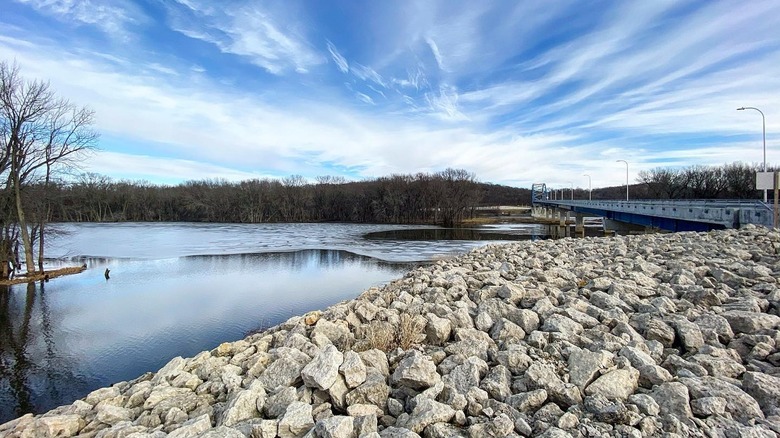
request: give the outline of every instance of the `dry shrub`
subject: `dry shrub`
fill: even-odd
[[[396,347],[396,331],[393,326],[393,325],[385,321],[372,321],[368,326],[365,332],[365,341],[367,341],[368,347],[370,349],[376,349],[387,352]]]
[[[425,337],[424,330],[427,322],[425,318],[420,315],[415,316],[405,313],[400,315],[400,322],[398,330],[398,345],[405,350],[416,344],[420,343]]]

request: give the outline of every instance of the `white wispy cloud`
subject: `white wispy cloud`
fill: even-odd
[[[384,80],[381,75],[371,68],[358,63],[354,63],[351,69],[352,73],[357,77],[362,80],[366,81],[370,81],[380,86],[385,87],[386,85]]]
[[[348,62],[339,52],[335,46],[328,40],[327,47],[329,52],[332,58],[341,72],[345,73],[349,72],[349,66]]]
[[[364,102],[368,104],[375,105],[375,103],[373,99],[369,96],[363,93],[357,92],[356,94],[357,98]]]
[[[307,73],[312,66],[324,63],[325,59],[309,44],[303,32],[294,30],[294,26],[280,26],[272,15],[268,13],[257,3],[248,1],[237,2],[228,7],[215,7],[212,3],[199,0],[177,0],[168,7],[169,23],[172,29],[194,39],[202,40],[216,46],[223,52],[245,57],[251,62],[273,74],[279,75],[290,69],[300,73]]]
[[[25,4],[44,14],[50,15],[64,22],[92,25],[99,28],[108,34],[114,36],[126,37],[128,33],[126,27],[132,24],[137,24],[145,20],[144,13],[133,3],[126,0],[114,0],[110,2],[90,0],[13,0],[19,3]]]
[[[162,159],[158,156],[142,155],[103,151],[99,151],[85,163],[83,170],[104,175],[112,175],[114,179],[122,179],[156,181],[166,184],[177,184],[183,181],[209,179],[225,179],[231,181],[239,181],[252,179],[275,178],[275,175],[265,173],[240,171],[232,168],[191,160],[166,157]]]
[[[436,43],[432,38],[428,37],[424,39],[429,46],[438,66],[442,70],[446,70],[443,63],[442,56]]]

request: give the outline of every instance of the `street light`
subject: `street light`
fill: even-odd
[[[573,196],[574,191],[573,184],[572,182],[568,182],[570,185],[571,194],[571,198],[569,199],[573,200],[574,199]]]
[[[630,200],[629,199],[629,179],[628,162],[625,160],[616,160],[616,162],[621,162],[625,163],[626,167],[626,201]]]
[[[591,181],[591,176],[587,174],[582,175],[585,176],[588,178],[589,184],[589,200],[592,200],[592,196]]]
[[[762,117],[762,122],[763,144],[763,166],[762,171],[765,172],[767,171],[766,164],[766,136],[765,121],[765,117],[763,112],[757,108],[753,107],[741,107],[736,110],[743,110],[750,109],[758,111]],[[767,191],[765,188],[764,193],[764,202],[767,203]]]

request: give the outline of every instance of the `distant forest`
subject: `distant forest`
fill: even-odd
[[[258,179],[239,182],[220,180],[189,181],[175,186],[162,186],[141,182],[113,181],[108,177],[95,174],[85,174],[69,184],[50,185],[46,195],[51,205],[49,220],[66,222],[143,221],[227,222],[246,223],[281,222],[345,222],[368,223],[430,223],[451,226],[474,214],[474,207],[482,205],[514,205],[530,203],[530,190],[477,182],[474,174],[458,169],[448,169],[434,174],[396,175],[351,183],[339,177],[318,177],[314,183],[307,182],[302,176],[291,176],[280,180]]]
[[[530,188],[518,188],[478,182],[474,174],[462,169],[448,169],[441,172],[390,176],[350,183],[341,177],[323,176],[310,183],[300,175],[279,179],[258,179],[239,182],[220,180],[189,181],[175,186],[156,185],[145,182],[114,181],[105,176],[85,173],[70,183],[51,183],[45,193],[32,199],[46,198],[50,207],[48,220],[66,222],[154,221],[259,223],[270,222],[336,222],[413,224],[427,223],[451,226],[476,215],[478,206],[521,205],[530,203]],[[630,186],[630,199],[758,199],[761,193],[754,189],[756,165],[734,163],[721,166],[693,166],[685,168],[660,168],[640,172],[636,183]],[[593,189],[593,199],[624,199],[625,185]],[[574,191],[574,199],[588,199],[588,191],[577,187]],[[570,188],[564,188],[557,194],[567,199],[571,197]],[[34,191],[40,188],[32,186],[26,190]]]

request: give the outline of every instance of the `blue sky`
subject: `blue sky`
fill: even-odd
[[[560,187],[586,187],[589,173],[595,187],[625,183],[625,167],[615,159],[627,160],[632,181],[640,170],[658,167],[762,161],[761,115],[754,111],[735,111],[738,106],[757,106],[767,115],[767,161],[780,163],[780,2],[775,0],[727,1],[403,1],[381,2],[348,1],[68,0],[0,0],[0,60],[17,61],[26,77],[49,80],[60,95],[96,111],[101,149],[82,164],[84,170],[122,178],[168,183],[207,178],[241,179],[270,177],[336,175],[355,180],[397,173],[435,172],[450,167],[468,169],[483,181],[526,187],[537,181]]]

